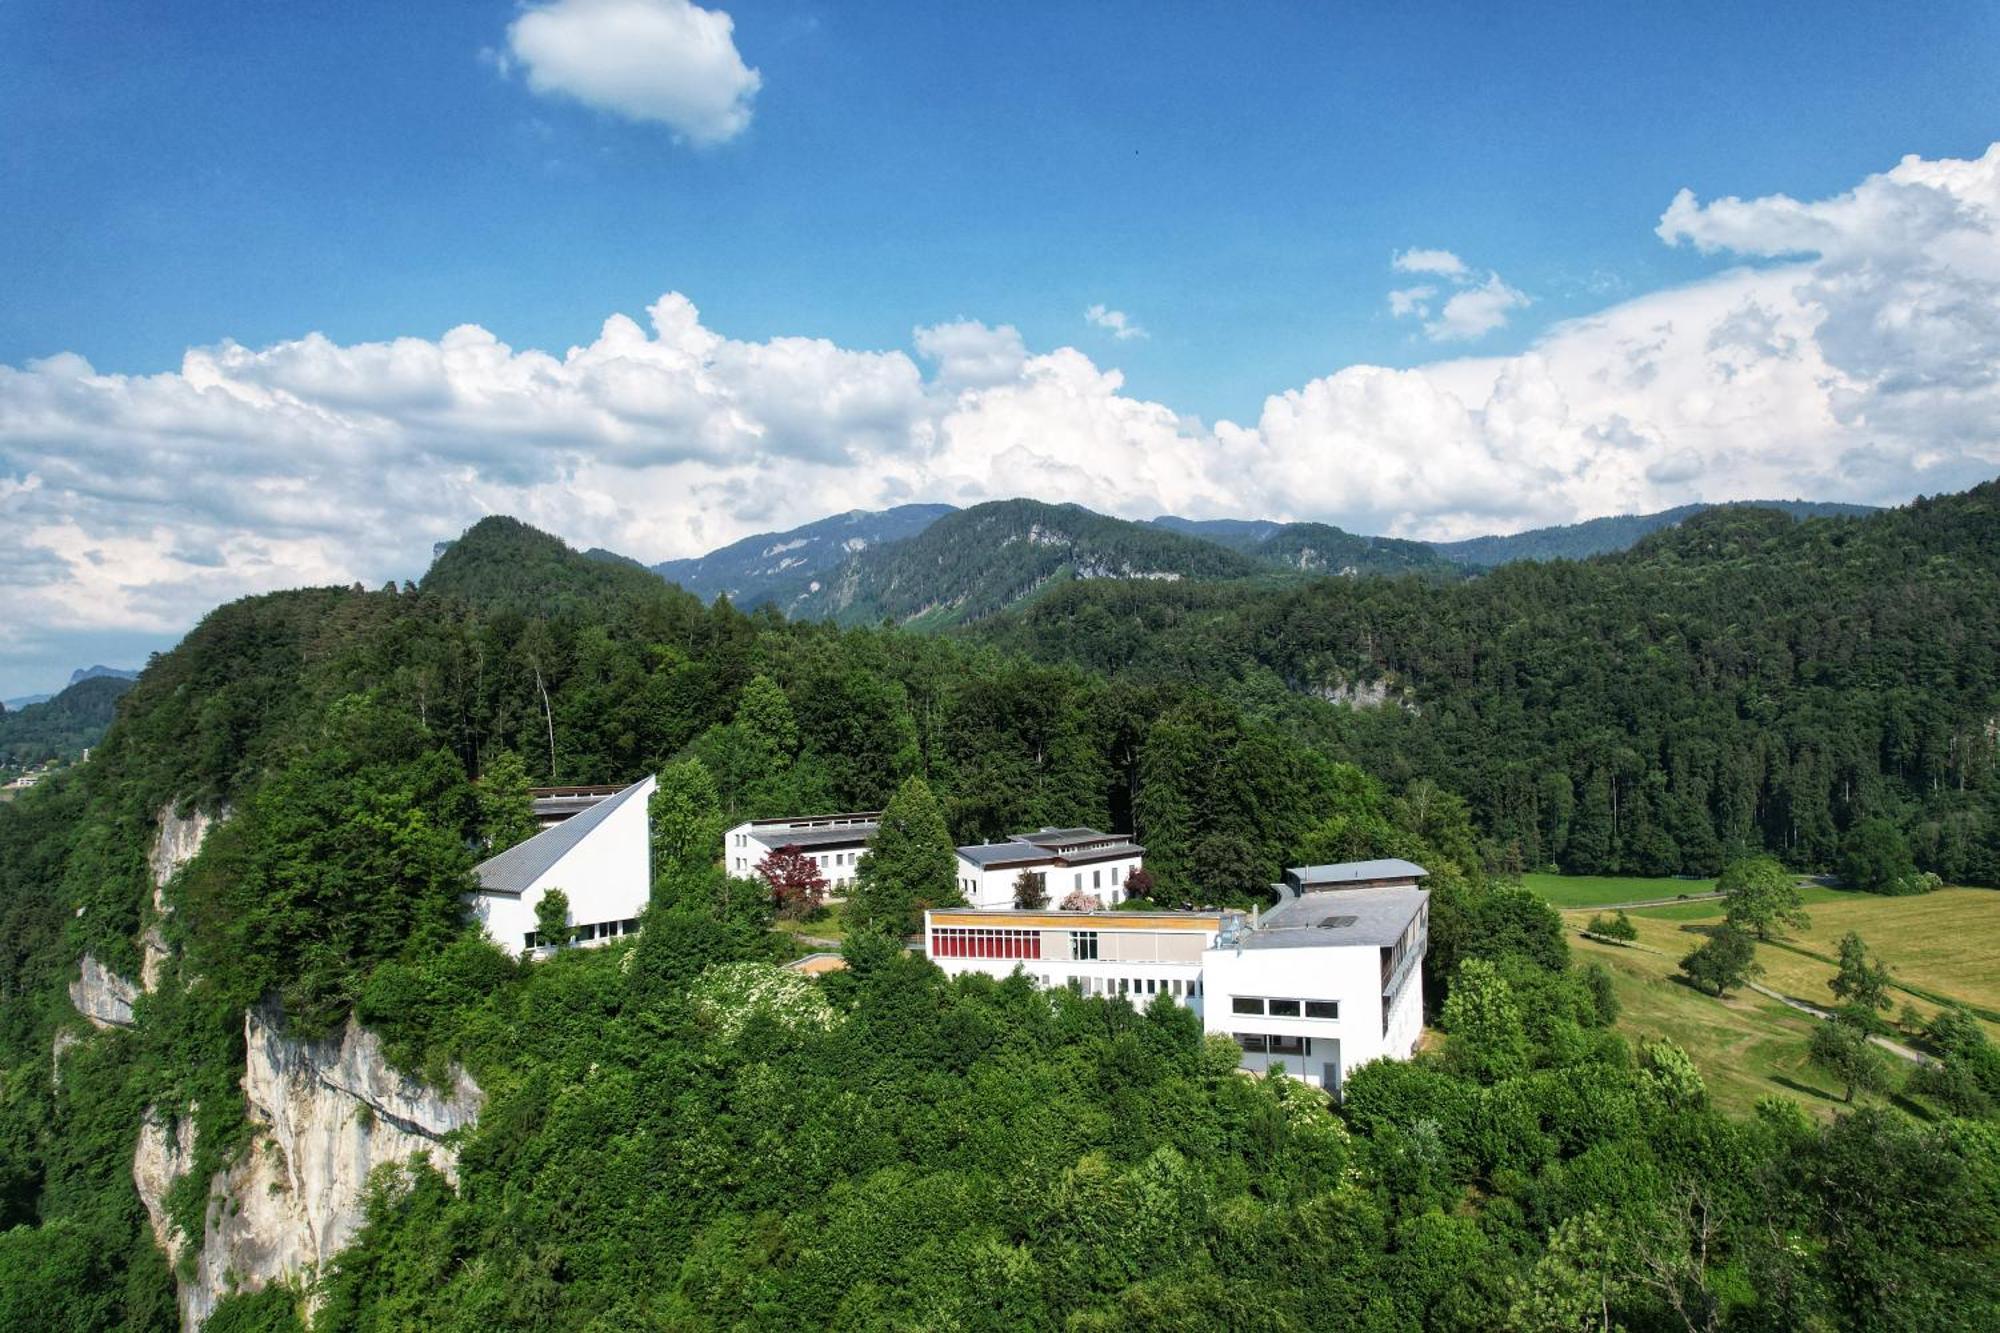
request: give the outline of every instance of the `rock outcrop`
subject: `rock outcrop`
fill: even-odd
[[[69,984],[68,992],[74,1008],[99,1029],[115,1027],[129,1028],[133,1026],[133,1005],[140,991],[131,982],[104,967],[91,955],[87,953],[81,958],[79,979]]]
[[[284,1037],[271,1013],[250,1012],[245,1025],[247,1056],[243,1087],[255,1135],[244,1155],[215,1177],[193,1277],[181,1284],[183,1326],[197,1327],[230,1291],[259,1289],[274,1281],[311,1282],[363,1224],[363,1192],[371,1170],[423,1156],[454,1181],[457,1153],[448,1136],[475,1123],[483,1096],[473,1080],[456,1070],[450,1089],[438,1091],[393,1070],[383,1056],[380,1040],[351,1020],[341,1034],[310,1042]],[[149,1144],[143,1133],[134,1178],[145,1158],[149,1177],[170,1187],[174,1153],[159,1141]]]
[[[172,955],[161,925],[172,909],[165,899],[164,888],[175,873],[198,854],[210,830],[228,816],[226,810],[215,817],[196,809],[183,819],[171,803],[162,807],[156,817],[156,835],[148,858],[152,885],[151,912],[141,936],[142,958],[141,987],[147,994],[156,991]]]
[[[181,1240],[167,1213],[165,1201],[169,1191],[192,1167],[196,1133],[193,1109],[170,1122],[151,1106],[144,1113],[133,1163],[133,1175],[136,1189],[146,1209],[153,1234],[171,1264],[178,1264]]]

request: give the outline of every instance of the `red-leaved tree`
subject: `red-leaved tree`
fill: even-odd
[[[824,899],[828,883],[815,861],[795,846],[787,845],[765,856],[757,865],[756,872],[770,888],[774,908],[781,917],[802,917],[817,909]]]
[[[1127,896],[1131,898],[1151,898],[1156,885],[1153,875],[1142,867],[1134,869],[1127,877],[1125,887]]]

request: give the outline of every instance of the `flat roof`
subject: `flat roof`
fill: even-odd
[[[1105,833],[1089,827],[1073,827],[1069,828],[1044,828],[1031,833],[1013,835],[1014,840],[1041,846],[1058,846],[1087,841],[1122,839],[1125,835]]]
[[[482,892],[518,897],[633,795],[653,780],[649,777],[636,782],[568,819],[555,825],[477,865],[474,870]]]
[[[1323,884],[1349,882],[1364,882],[1383,879],[1416,878],[1427,876],[1427,869],[1399,857],[1291,868],[1286,871],[1287,878],[1302,884]]]
[[[1236,943],[1244,949],[1263,949],[1395,945],[1431,896],[1427,890],[1404,887],[1356,889],[1333,892],[1297,894],[1280,885],[1281,903],[1260,915],[1257,927],[1240,932]]]
[[[809,816],[777,817],[746,821],[753,829],[773,827],[795,827],[802,828],[841,824],[850,824],[879,821],[883,812],[878,810]]]
[[[981,867],[1012,864],[1051,864],[1057,859],[1053,853],[1025,842],[1009,841],[1005,842],[962,846],[956,849],[959,856]]]
[[[855,823],[822,828],[757,830],[754,835],[759,841],[776,848],[791,846],[804,850],[820,848],[863,845],[873,838],[879,830],[879,825],[874,823]]]
[[[1221,930],[1228,919],[1241,914],[1224,912],[1137,912],[1109,910],[1091,911],[934,910],[925,912],[928,926],[1069,929],[1098,929]]]

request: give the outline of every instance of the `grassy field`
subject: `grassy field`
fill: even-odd
[[[1576,940],[1579,959],[1603,961],[1612,971],[1624,1010],[1619,1026],[1637,1038],[1665,1035],[1689,1050],[1720,1104],[1743,1107],[1770,1093],[1785,1093],[1820,1111],[1832,1109],[1835,1090],[1805,1063],[1804,1044],[1815,1020],[1750,991],[1719,1002],[1673,979],[1680,959],[1724,919],[1720,901],[1707,900],[1632,911],[1641,944],[1658,953]],[[1825,1007],[1836,1002],[1827,983],[1834,975],[1838,938],[1853,929],[1890,965],[1895,978],[1931,995],[2000,1012],[2000,895],[1988,890],[1948,889],[1917,897],[1891,898],[1812,887],[1805,890],[1811,927],[1788,935],[1783,943],[1757,946],[1762,983],[1783,994]],[[1895,989],[1896,1015],[1907,1004],[1926,1018],[1939,1007],[1933,1000]],[[1580,931],[1595,911],[1586,905],[1565,912],[1565,924]],[[2000,1023],[1985,1022],[1989,1034],[2000,1040]]]
[[[821,940],[844,941],[846,930],[844,915],[844,904],[837,903],[828,905],[826,917],[813,921],[782,919],[773,922],[773,928],[781,932],[795,936],[803,936]],[[806,949],[817,949],[825,946],[806,944]]]
[[[1664,1036],[1686,1049],[1702,1074],[1715,1104],[1728,1111],[1747,1112],[1760,1098],[1776,1095],[1792,1097],[1817,1115],[1829,1116],[1842,1107],[1839,1089],[1807,1063],[1806,1044],[1815,1019],[1754,992],[1737,992],[1720,1001],[1673,979],[1680,953],[1667,956],[1579,939],[1574,944],[1578,961],[1600,961],[1610,970],[1621,1006],[1618,1026],[1635,1044]],[[1864,1094],[1856,1102],[1872,1100]]]
[[[1525,886],[1559,908],[1583,908],[1600,907],[1608,904],[1666,899],[1713,892],[1715,880],[1603,876],[1589,876],[1531,873],[1522,877]]]

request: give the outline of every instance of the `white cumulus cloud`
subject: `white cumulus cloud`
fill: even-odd
[[[1109,332],[1119,341],[1149,337],[1145,330],[1132,321],[1125,312],[1097,303],[1087,307],[1084,318],[1092,325]]]
[[[2000,144],[1975,161],[1907,161],[1828,201],[1674,199],[1661,222],[1662,237],[1757,261],[1553,326],[1520,355],[1443,360],[1405,370],[1352,365],[1269,395],[1253,421],[1209,423],[1129,392],[1120,373],[1072,347],[1033,350],[1014,327],[963,319],[914,329],[910,348],[848,348],[814,336],[741,341],[708,326],[686,296],[668,292],[637,318],[613,313],[589,343],[561,350],[515,347],[480,326],[349,345],[315,334],[255,348],[228,341],[189,350],[176,370],[146,376],[103,373],[75,352],[0,368],[0,595],[16,644],[0,654],[0,676],[28,638],[81,662],[110,634],[173,636],[218,601],[278,586],[415,576],[434,542],[488,513],[511,513],[572,540],[658,561],[845,510],[927,499],[961,503],[1026,494],[1140,518],[1163,512],[1324,520],[1361,532],[1450,538],[1703,501],[1796,496],[1881,503],[1972,485],[2000,469]],[[1497,278],[1440,279],[1406,291],[1414,317],[1441,324],[1461,296],[1512,304]]]
[[[540,94],[564,96],[633,121],[663,123],[696,145],[718,144],[739,135],[751,121],[753,100],[762,83],[758,71],[745,63],[735,44],[731,15],[680,0],[553,0],[528,7],[507,28],[508,63],[519,64],[531,89]]]
[[[1395,253],[1392,258],[1392,267],[1399,272],[1429,274],[1453,278],[1465,278],[1469,271],[1462,259],[1450,250],[1413,248]]]
[[[1441,305],[1437,302],[1442,290],[1434,282],[1390,290],[1387,299],[1392,318],[1417,318],[1432,342],[1472,341],[1506,325],[1511,312],[1532,303],[1526,294],[1503,281],[1497,272],[1488,271],[1483,280],[1454,252],[1435,249],[1411,249],[1393,253],[1391,267],[1399,272],[1435,275],[1450,283]]]

